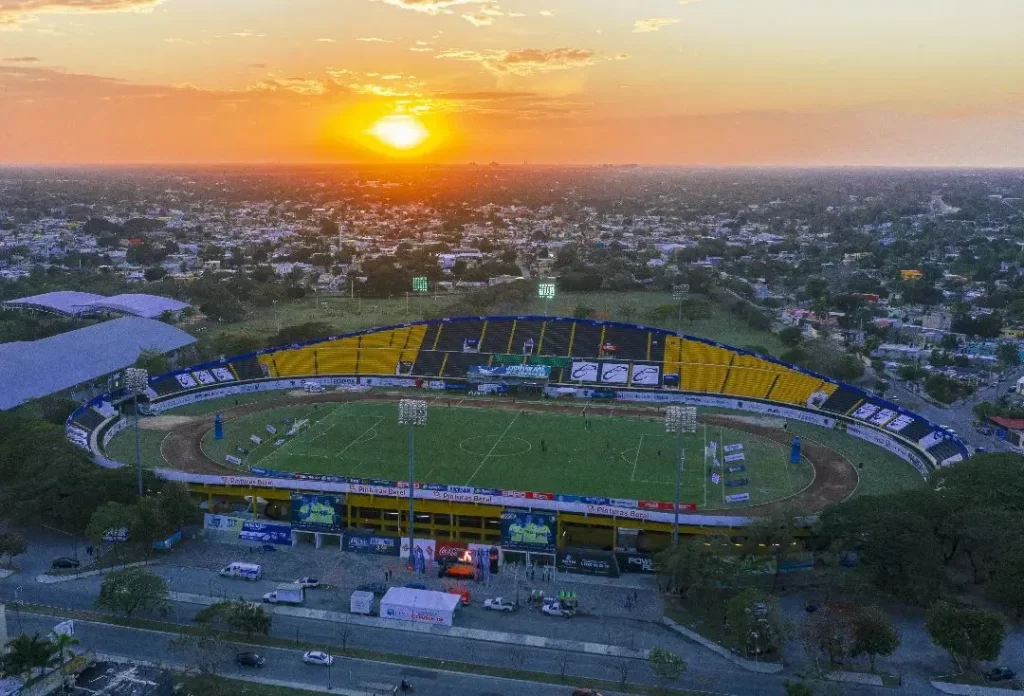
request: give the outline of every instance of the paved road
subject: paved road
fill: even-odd
[[[468,674],[422,669],[356,659],[338,658],[330,671],[323,667],[307,665],[301,661],[302,651],[274,648],[259,650],[268,660],[263,668],[240,667],[232,661],[231,651],[247,649],[242,646],[231,646],[219,669],[224,676],[256,676],[324,689],[330,680],[330,687],[360,692],[370,685],[398,684],[403,678],[411,682],[418,694],[426,696],[448,696],[453,693],[486,695],[517,694],[541,696],[563,696],[569,689],[561,686],[476,676]],[[103,654],[177,667],[188,667],[186,656],[168,646],[173,634],[76,621],[76,635],[83,647]],[[26,614],[21,618],[25,631],[46,634],[55,622],[51,617]]]

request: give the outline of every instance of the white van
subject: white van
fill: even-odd
[[[248,580],[259,580],[262,576],[262,566],[255,564],[240,562],[234,562],[220,570],[220,575],[226,577],[239,577]]]

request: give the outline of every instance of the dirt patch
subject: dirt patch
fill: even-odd
[[[198,419],[195,417],[190,417],[174,415],[162,415],[139,419],[139,428],[143,430],[160,431],[170,431],[179,426],[191,423]]]
[[[789,511],[795,514],[814,514],[845,500],[856,489],[858,477],[851,463],[838,452],[807,438],[801,438],[803,455],[812,465],[815,471],[814,481],[804,489],[786,499],[749,507],[718,510],[702,510],[700,514],[717,515],[769,515],[778,511]],[[436,396],[434,400],[481,408],[527,411],[538,413],[578,413],[596,416],[630,417],[659,420],[664,417],[663,408],[610,406],[566,401],[532,401],[468,399],[452,399]],[[164,459],[177,469],[198,473],[237,474],[237,470],[221,465],[207,457],[201,448],[202,437],[211,429],[210,419],[184,418],[185,422],[173,428],[163,442],[161,448]],[[248,414],[283,406],[314,402],[395,401],[408,395],[397,393],[369,393],[331,392],[310,394],[302,392],[300,396],[261,401],[224,410],[221,414],[226,422]],[[720,415],[700,415],[700,422],[742,431],[789,446],[793,437],[782,420]],[[756,421],[778,423],[780,427],[757,425]]]

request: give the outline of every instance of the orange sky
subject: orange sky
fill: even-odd
[[[394,154],[364,134],[376,118],[393,113],[416,114],[432,133],[417,159],[442,162],[490,161],[547,163],[740,164],[1024,165],[1024,2],[1018,0],[181,0],[0,0],[0,163],[117,163],[379,161]]]

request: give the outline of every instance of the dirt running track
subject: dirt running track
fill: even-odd
[[[802,437],[802,454],[811,462],[815,472],[814,480],[803,490],[785,499],[759,505],[725,510],[708,510],[701,513],[719,515],[741,514],[769,515],[780,510],[796,515],[817,513],[829,506],[843,501],[853,493],[858,483],[858,476],[850,462],[837,451]],[[161,444],[161,454],[173,468],[190,472],[224,475],[239,474],[236,470],[213,461],[201,450],[201,439],[212,428],[210,416],[173,427]],[[539,413],[577,413],[584,411],[595,416],[609,415],[659,420],[663,419],[663,409],[651,407],[607,407],[591,404],[583,406],[579,402],[492,400],[473,400],[468,403],[476,407],[500,410],[526,410]],[[376,401],[396,401],[409,395],[397,393],[361,393],[329,392],[269,400],[228,408],[221,412],[225,421],[256,412],[287,405],[323,402]],[[793,437],[785,430],[760,426],[724,415],[701,416],[701,422],[710,425],[719,425],[746,432],[789,446]]]

